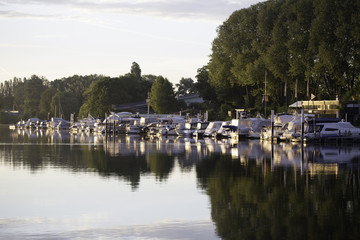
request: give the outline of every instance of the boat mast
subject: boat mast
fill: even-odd
[[[266,109],[267,95],[266,88],[267,74],[267,70],[265,70],[265,85],[264,96],[265,110],[265,115],[264,113],[265,117],[266,119]]]

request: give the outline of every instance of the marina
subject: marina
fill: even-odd
[[[265,119],[259,114],[255,117],[248,117],[242,112],[236,114],[236,118],[229,121],[207,121],[207,113],[203,117],[199,114],[195,117],[184,116],[171,114],[144,114],[125,112],[107,114],[104,119],[99,118],[95,118],[90,115],[87,118],[81,119],[77,122],[73,121],[69,121],[59,118],[54,118],[45,121],[37,118],[31,118],[26,121],[21,121],[14,125],[9,126],[10,129],[39,129],[66,130],[73,134],[77,134],[85,132],[95,134],[115,135],[120,134],[137,134],[149,136],[171,136],[220,139],[230,138],[237,141],[247,139],[259,139],[264,141],[287,142],[321,142],[355,143],[360,142],[360,128],[355,127],[351,123],[338,118],[321,118],[317,117],[313,114],[305,114],[302,109],[301,113],[287,114],[276,114],[272,110],[270,119]]]

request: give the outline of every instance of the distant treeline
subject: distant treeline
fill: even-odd
[[[174,100],[175,96],[174,90],[172,84],[166,79],[160,76],[150,75],[141,75],[141,68],[135,61],[131,67],[131,71],[123,76],[113,78],[102,75],[91,75],[83,76],[75,75],[70,77],[49,81],[43,77],[34,75],[29,78],[14,78],[5,82],[0,84],[0,123],[8,123],[13,122],[19,119],[27,119],[31,117],[37,117],[43,119],[49,119],[55,116],[70,120],[70,114],[73,113],[77,119],[86,117],[90,114],[96,117],[103,117],[112,110],[112,105],[117,104],[122,104],[145,100],[151,92],[152,87],[156,85],[163,89],[164,85],[158,84],[164,82],[169,85],[166,97],[170,103],[169,96]],[[179,84],[176,84],[177,90],[176,94],[179,96],[189,93],[196,92],[194,83],[191,78],[182,78]],[[174,104],[167,109],[159,109],[159,111],[173,111],[177,110],[177,102],[173,102]],[[8,112],[14,110],[20,111],[20,116],[14,116]],[[155,102],[157,95],[152,92],[152,97]],[[159,94],[163,94],[166,91],[162,90]],[[152,108],[157,109],[155,103]],[[158,78],[159,83],[154,84]],[[179,108],[184,105],[179,104]]]
[[[213,40],[211,58],[207,66],[200,69],[205,77],[200,80],[204,87],[207,99],[215,100],[222,104],[222,108],[229,108],[238,107],[263,111],[263,103],[265,91],[265,74],[267,79],[266,90],[269,99],[268,106],[278,110],[285,109],[288,104],[296,100],[308,100],[312,94],[318,99],[336,99],[334,98],[359,100],[360,50],[360,0],[269,0],[235,12],[217,29],[218,36]]]

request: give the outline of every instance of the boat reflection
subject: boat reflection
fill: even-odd
[[[113,157],[134,155],[135,156],[145,156],[153,152],[160,154],[165,154],[171,156],[181,156],[185,161],[193,164],[215,154],[230,155],[233,160],[238,160],[243,164],[247,164],[251,161],[255,161],[258,166],[265,163],[266,159],[270,161],[272,170],[275,167],[290,167],[304,171],[311,171],[314,175],[319,168],[323,172],[329,171],[333,173],[338,171],[333,169],[342,166],[357,167],[360,156],[360,148],[356,145],[305,145],[290,143],[283,143],[273,144],[268,141],[251,140],[243,141],[235,141],[231,139],[214,140],[209,138],[201,139],[172,136],[157,136],[143,137],[139,135],[126,135],[108,136],[100,134],[92,134],[88,133],[76,134],[72,134],[67,131],[59,131],[48,129],[17,129],[11,132],[11,137],[14,142],[25,143],[48,144],[59,144],[82,145],[96,146],[97,149],[102,149],[108,155]]]

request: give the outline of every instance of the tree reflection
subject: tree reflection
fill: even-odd
[[[83,134],[74,136],[67,133],[55,132],[50,134],[39,131],[15,133],[8,139],[1,135],[4,142],[0,147],[0,160],[15,167],[28,168],[34,173],[48,167],[61,168],[65,171],[84,172],[94,172],[103,177],[114,177],[129,184],[134,192],[138,190],[141,176],[152,175],[159,181],[166,181],[176,166],[182,171],[188,171],[196,166],[197,179],[199,188],[204,189],[210,198],[212,219],[216,225],[218,235],[225,239],[360,239],[359,190],[359,161],[360,151],[358,146],[307,146],[287,144],[271,144],[258,141],[242,141],[233,145],[225,141],[196,141],[192,139],[165,138],[143,139],[138,136],[119,136],[107,139],[103,136],[87,135]]]
[[[166,180],[168,177],[174,166],[174,157],[167,155],[163,154],[151,153],[149,155],[149,165],[150,171],[154,174],[155,174],[157,180],[162,181]]]
[[[206,191],[210,198],[211,204],[211,214],[216,226],[218,235],[224,239],[359,239],[360,235],[359,194],[359,171],[344,169],[336,175],[317,174],[313,177],[306,171],[302,176],[300,171],[295,171],[291,168],[283,168],[275,167],[273,172],[269,166],[271,165],[270,159],[264,159],[263,165],[256,165],[256,161],[248,161],[248,165],[243,165],[238,161],[233,161],[230,156],[218,155],[213,155],[197,165],[197,172],[200,184]]]

